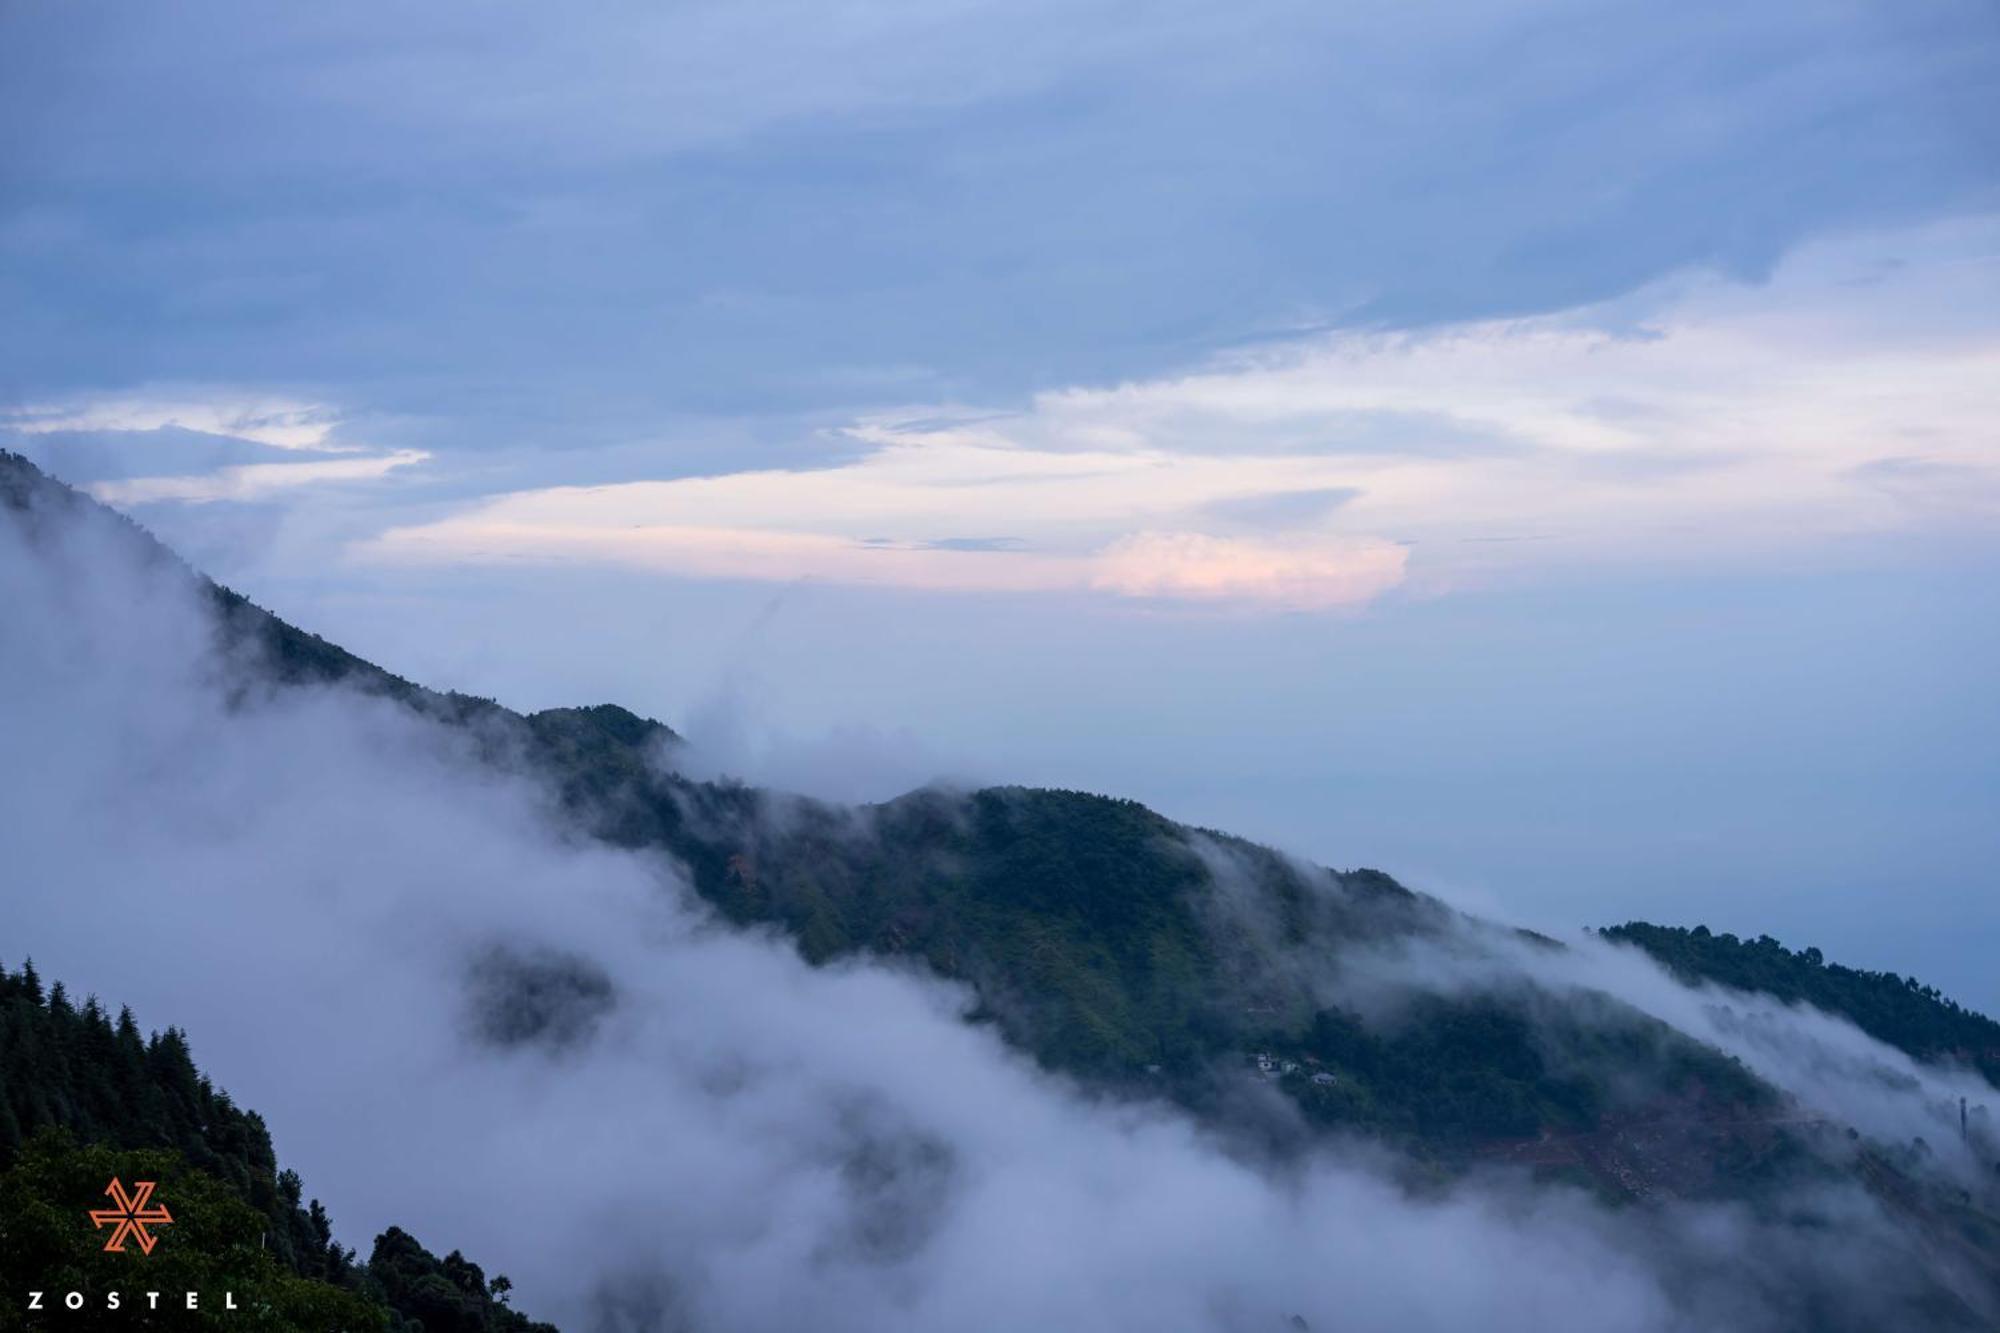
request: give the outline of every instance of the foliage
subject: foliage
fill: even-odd
[[[94,1293],[133,1288],[132,1255],[105,1254],[87,1219],[111,1178],[157,1180],[176,1217],[155,1253],[143,1257],[146,1290],[235,1290],[244,1314],[227,1316],[229,1328],[447,1329],[518,1333],[544,1328],[506,1307],[479,1270],[455,1252],[440,1262],[399,1229],[377,1240],[376,1259],[364,1265],[334,1240],[331,1220],[318,1200],[305,1201],[298,1174],[278,1169],[266,1124],[199,1073],[184,1033],[172,1028],[143,1038],[129,1009],[112,1021],[93,996],[76,1006],[60,983],[45,987],[30,961],[17,973],[0,966],[0,1170],[0,1268],[11,1278],[3,1290],[80,1290],[92,1297],[85,1309],[103,1310]],[[453,1284],[452,1300],[442,1302],[418,1277],[434,1271]],[[129,1295],[120,1325],[132,1314]]]
[[[1420,997],[1394,1018],[1369,1024],[1343,1009],[1321,1011],[1302,1041],[1279,1044],[1276,1052],[1298,1066],[1282,1079],[1312,1120],[1367,1130],[1419,1146],[1444,1147],[1541,1133],[1594,1130],[1606,1116],[1678,1099],[1756,1108],[1774,1095],[1738,1063],[1645,1016],[1598,1003],[1586,1021],[1559,1012],[1536,1012],[1533,995],[1489,992],[1470,997]]]
[[[43,1291],[44,1324],[66,1315],[82,1327],[97,1319],[120,1327],[208,1327],[256,1330],[381,1330],[390,1327],[388,1310],[356,1287],[301,1276],[266,1245],[268,1220],[229,1185],[172,1150],[82,1145],[67,1131],[47,1129],[27,1141],[0,1180],[0,1289],[9,1294],[0,1329],[34,1327],[26,1308],[29,1291]],[[89,1210],[106,1207],[105,1186],[112,1180],[157,1182],[154,1198],[168,1207],[173,1223],[157,1228],[155,1249],[146,1255],[129,1243],[122,1253],[104,1251],[104,1233],[91,1226]],[[70,1315],[61,1304],[70,1291],[83,1294],[82,1310]],[[186,1292],[197,1293],[197,1310],[185,1310]],[[147,1292],[161,1293],[157,1309],[148,1304]],[[116,1292],[117,1313],[106,1309]]]
[[[1804,1003],[1845,1018],[1870,1035],[1920,1060],[1953,1059],[1978,1069],[1994,1085],[2000,1088],[2000,1023],[1960,1005],[1911,976],[1854,969],[1826,961],[1817,947],[1791,951],[1767,934],[1745,941],[1732,934],[1714,934],[1705,926],[1683,929],[1634,921],[1602,931],[1603,938],[1633,944],[1651,954],[1683,981],[1715,983],[1741,990],[1765,993],[1788,1003]]]
[[[480,1267],[453,1251],[440,1261],[407,1233],[393,1226],[377,1238],[367,1270],[390,1304],[406,1322],[403,1326],[432,1333],[553,1333],[552,1326],[532,1322],[505,1306],[510,1283],[503,1275],[489,1282]]]
[[[317,1202],[302,1208],[295,1175],[280,1176],[266,1126],[255,1113],[238,1107],[196,1069],[185,1034],[173,1027],[144,1039],[128,1008],[113,1021],[93,997],[75,1006],[58,981],[45,992],[30,962],[17,974],[0,967],[0,1165],[4,1165],[30,1134],[47,1125],[71,1130],[80,1140],[121,1148],[165,1148],[182,1155],[193,1168],[219,1180],[263,1217],[270,1247],[285,1265],[307,1276],[336,1276],[343,1260],[314,1220]]]

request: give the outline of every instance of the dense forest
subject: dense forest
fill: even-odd
[[[1641,1098],[1698,1097],[1743,1109],[1766,1105],[1773,1093],[1736,1063],[1607,997],[1595,997],[1589,1026],[1566,1022],[1546,997],[1520,987],[1405,1008],[1392,1023],[1372,1025],[1321,1002],[1315,980],[1338,975],[1342,952],[1472,927],[1447,909],[1374,870],[1339,872],[1301,864],[1238,838],[1179,825],[1134,802],[1066,790],[995,788],[966,793],[923,791],[857,811],[731,786],[651,774],[607,797],[600,763],[556,769],[575,813],[624,845],[670,851],[705,899],[734,922],[782,924],[813,961],[863,953],[922,958],[937,974],[971,984],[979,1013],[1044,1065],[1104,1087],[1163,1094],[1205,1113],[1234,1098],[1251,1053],[1287,1051],[1338,1082],[1277,1081],[1314,1122],[1390,1137],[1420,1151],[1446,1153],[1483,1138],[1592,1127]]]
[[[1771,1108],[1778,1096],[1735,1061],[1690,1040],[1655,1020],[1632,1014],[1574,1022],[1556,1013],[1533,1017],[1500,997],[1482,996],[1475,1000],[1424,997],[1398,1023],[1370,1025],[1343,1009],[1322,1010],[1302,1039],[1275,1044],[1283,1084],[1317,1123],[1375,1131],[1419,1152],[1553,1132],[1590,1132],[1610,1116],[1671,1100],[1748,1112]]]
[[[1804,1003],[1845,1018],[1870,1035],[1920,1060],[1954,1060],[1978,1069],[1994,1085],[2000,1088],[2000,1022],[1964,1007],[1911,976],[1854,969],[1826,961],[1816,947],[1792,951],[1766,934],[1749,941],[1699,925],[1691,929],[1661,926],[1636,921],[1603,930],[1603,937],[1639,946],[1688,982],[1711,982],[1747,991],[1761,992],[1790,1003]]]
[[[507,1279],[491,1278],[456,1251],[440,1259],[395,1227],[378,1237],[366,1262],[336,1241],[331,1220],[294,1171],[279,1169],[267,1126],[199,1072],[185,1032],[171,1028],[144,1036],[128,1008],[111,1017],[93,996],[76,1004],[59,981],[46,986],[30,961],[15,973],[0,967],[0,1289],[103,1292],[131,1284],[125,1255],[107,1255],[87,1218],[111,1178],[155,1180],[175,1219],[146,1261],[147,1283],[165,1289],[233,1290],[243,1313],[204,1315],[230,1328],[426,1330],[430,1333],[545,1333],[550,1329],[507,1307]],[[128,1326],[149,1327],[146,1317],[132,1310]],[[9,1304],[0,1328],[23,1316]],[[185,1313],[159,1314],[185,1328]]]

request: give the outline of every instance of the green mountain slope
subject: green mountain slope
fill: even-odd
[[[518,714],[490,700],[427,690],[328,643],[185,570],[214,608],[225,687],[247,696],[334,683],[391,699],[455,733],[481,762],[529,774],[552,790],[559,814],[589,836],[671,863],[724,920],[781,928],[812,963],[866,955],[915,960],[969,990],[975,1021],[993,1024],[1013,1046],[1093,1092],[1166,1097],[1249,1142],[1282,1150],[1311,1145],[1320,1131],[1359,1133],[1397,1145],[1435,1179],[1500,1160],[1576,1181],[1620,1201],[1716,1197],[1755,1208],[1778,1207],[1787,1190],[1833,1177],[1862,1182],[1886,1207],[1965,1250],[1981,1281],[2000,1291],[2000,1228],[1979,1199],[1948,1197],[1894,1146],[1860,1143],[1842,1127],[1813,1122],[1735,1060],[1603,993],[1545,986],[1528,970],[1370,1007],[1368,971],[1404,950],[1560,949],[1468,918],[1374,870],[1330,871],[1222,834],[1178,824],[1136,803],[1078,792],[1010,788],[918,791],[874,806],[848,807],[686,775],[674,767],[679,740],[669,728],[611,705]],[[1821,966],[1815,956],[1635,925],[1608,933],[1649,948],[1680,973],[1818,1003],[1918,1055],[1976,1056],[1990,1023],[1907,984]],[[15,457],[0,454],[0,504],[33,531],[98,507]],[[452,1257],[431,1270],[395,1240],[386,1262],[435,1297],[465,1288],[467,1264]],[[117,520],[153,560],[179,562],[133,524]],[[169,1143],[198,1170],[200,1145]]]
[[[610,705],[521,715],[485,699],[429,691],[299,629],[189,571],[217,607],[220,635],[242,691],[338,683],[388,697],[471,736],[480,755],[548,780],[569,816],[599,839],[671,860],[729,921],[780,925],[815,963],[860,953],[912,957],[974,990],[980,1016],[1047,1067],[1104,1088],[1144,1088],[1208,1112],[1238,1096],[1252,1052],[1290,1051],[1335,1082],[1270,1080],[1314,1121],[1390,1135],[1422,1149],[1454,1153],[1483,1136],[1594,1128],[1604,1117],[1691,1098],[1751,1110],[1774,1095],[1733,1062],[1602,996],[1593,1003],[1593,1021],[1630,1067],[1612,1068],[1606,1051],[1576,1060],[1577,1032],[1554,1034],[1538,996],[1495,992],[1462,1002],[1413,1005],[1386,1036],[1327,998],[1351,950],[1477,927],[1377,870],[1330,871],[1224,835],[1179,825],[1135,803],[1077,792],[1036,790],[926,791],[856,809],[675,773],[671,730]],[[34,527],[100,508],[18,457],[0,455],[0,496]],[[179,560],[122,516],[117,522],[155,561]]]
[[[1963,1007],[1913,977],[1854,969],[1826,961],[1815,947],[1792,952],[1767,934],[1748,941],[1700,926],[1689,929],[1631,922],[1601,931],[1602,937],[1639,946],[1687,982],[1712,982],[1741,990],[1767,994],[1789,1003],[1803,1003],[1844,1018],[1872,1036],[1920,1060],[1950,1060],[1978,1069],[1995,1088],[2000,1088],[2000,1022]]]

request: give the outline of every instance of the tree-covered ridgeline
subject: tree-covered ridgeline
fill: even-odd
[[[455,1251],[441,1260],[396,1227],[378,1237],[367,1262],[336,1241],[331,1220],[317,1198],[308,1200],[298,1174],[279,1168],[266,1124],[200,1073],[185,1033],[175,1028],[144,1035],[129,1008],[112,1017],[93,996],[76,1003],[60,982],[45,983],[30,961],[14,972],[0,966],[0,1291],[82,1291],[97,1310],[102,1292],[131,1288],[134,1273],[127,1256],[102,1252],[103,1237],[86,1220],[111,1178],[156,1180],[175,1218],[145,1261],[146,1282],[155,1289],[235,1291],[239,1312],[203,1311],[199,1318],[232,1328],[538,1333],[550,1330],[507,1307],[505,1277],[492,1279]],[[124,1309],[120,1327],[152,1327],[150,1313]],[[187,1327],[190,1315],[178,1310],[158,1313],[161,1326]],[[10,1305],[0,1316],[0,1330],[25,1314]]]
[[[1694,983],[1707,982],[1768,995],[1788,1003],[1804,1003],[1851,1021],[1864,1032],[1920,1060],[1949,1060],[1975,1068],[2000,1088],[2000,1022],[1961,1005],[1911,976],[1851,968],[1825,960],[1818,948],[1789,949],[1767,934],[1746,941],[1728,933],[1713,933],[1704,925],[1682,929],[1635,921],[1601,931],[1604,938],[1634,945],[1652,955],[1680,979]]]
[[[304,631],[187,570],[213,607],[228,687],[246,697],[331,683],[395,701],[471,740],[472,752],[548,784],[566,818],[607,842],[671,861],[718,912],[735,923],[780,925],[810,962],[871,955],[913,958],[975,992],[979,1015],[1043,1065],[1096,1085],[1163,1093],[1197,1109],[1225,1096],[1247,1053],[1346,1029],[1348,1018],[1326,1010],[1311,978],[1338,966],[1341,953],[1458,927],[1456,914],[1374,870],[1335,871],[1302,863],[1241,839],[1176,823],[1135,802],[1074,791],[1002,788],[963,792],[926,790],[858,809],[687,775],[671,762],[678,738],[665,726],[611,705],[517,714],[489,700],[428,691]],[[1452,1009],[1418,1008],[1395,1031],[1348,1043],[1350,1087],[1376,1084],[1376,1095],[1341,1101],[1341,1122],[1363,1130],[1469,1133],[1481,1125],[1561,1127],[1603,1100],[1538,1065],[1556,1053],[1462,1039],[1478,1022]],[[88,518],[102,508],[19,460],[0,456],[0,502]],[[175,557],[122,517],[116,529],[162,563]],[[1492,997],[1487,1017],[1510,1033],[1520,1026],[1521,1010]]]
[[[1042,1064],[1093,1090],[1162,1095],[1231,1130],[1305,1127],[1360,1133],[1409,1149],[1421,1177],[1436,1184],[1479,1162],[1518,1162],[1623,1201],[1708,1197],[1763,1207],[1818,1172],[1860,1180],[1879,1202],[1932,1232],[1966,1237],[1970,1262],[2000,1285],[1995,1231],[1981,1201],[1942,1198],[1917,1161],[1843,1137],[1831,1155],[1814,1146],[1819,1129],[1794,1130],[1777,1093],[1727,1057],[1605,995],[1536,981],[1530,965],[1513,982],[1452,988],[1363,1014],[1329,1002],[1350,959],[1417,946],[1519,946],[1521,935],[1480,925],[1372,870],[1329,871],[1225,835],[1178,824],[1134,802],[1051,789],[923,790],[875,806],[841,806],[678,772],[670,729],[612,705],[518,714],[490,700],[424,689],[292,625],[198,575],[129,521],[0,451],[0,519],[56,534],[67,521],[107,523],[148,562],[175,570],[212,618],[214,680],[232,708],[279,707],[292,692],[333,686],[404,706],[457,755],[541,783],[566,828],[671,864],[723,919],[782,928],[810,963],[873,955],[919,960],[977,997],[976,1015]],[[0,1136],[14,1162],[0,1178],[0,1202],[102,1186],[103,1152],[168,1154],[145,1169],[239,1202],[276,1273],[237,1266],[275,1311],[289,1301],[359,1299],[390,1328],[532,1328],[505,1306],[506,1285],[455,1253],[440,1260],[395,1228],[379,1237],[366,1264],[334,1243],[326,1217],[274,1163],[263,1125],[203,1082],[179,1032],[138,1040],[136,1024],[43,992],[38,995],[18,1039],[43,1044],[23,1079],[0,1053]],[[1893,976],[1897,994],[1870,987],[1817,1000],[1917,1054],[1977,1055],[1978,1042],[1937,1038],[1907,1005],[1942,998]],[[1680,971],[1792,997],[1794,956],[1758,940],[1754,962],[1681,948]],[[238,1263],[235,1230],[188,1258]],[[545,974],[500,964],[482,978],[493,989]],[[79,1214],[67,1197],[46,1218]]]
[[[1321,1010],[1303,1038],[1273,1046],[1284,1074],[1279,1080],[1315,1123],[1374,1132],[1416,1151],[1471,1148],[1493,1140],[1596,1131],[1608,1122],[1671,1105],[1693,1111],[1753,1116],[1773,1109],[1778,1095],[1736,1061],[1646,1016],[1613,1010],[1578,1019],[1558,1013],[1533,1013],[1503,996],[1420,997],[1397,1022],[1370,1025],[1344,1009]]]
[[[918,791],[874,806],[842,806],[677,772],[671,729],[611,704],[519,714],[490,700],[427,690],[296,627],[192,572],[147,533],[14,456],[0,452],[0,509],[26,515],[28,526],[105,520],[153,561],[176,565],[213,608],[222,682],[246,701],[330,684],[395,701],[442,727],[471,754],[547,784],[563,817],[600,840],[670,862],[720,915],[737,924],[781,926],[811,963],[868,955],[915,959],[974,992],[978,1016],[1045,1066],[1099,1087],[1163,1094],[1199,1111],[1227,1102],[1251,1052],[1281,1053],[1326,1079],[1274,1079],[1314,1121],[1434,1146],[1579,1129],[1640,1111],[1631,1098],[1752,1113],[1773,1095],[1733,1062],[1603,996],[1590,997],[1588,1028],[1561,1021],[1577,997],[1490,990],[1403,1008],[1390,1023],[1326,1005],[1323,982],[1354,952],[1463,931],[1474,924],[1377,870],[1327,870],[1226,835],[1178,824],[1135,802],[1068,790]]]

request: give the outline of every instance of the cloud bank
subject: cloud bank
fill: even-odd
[[[0,115],[10,187],[0,206],[0,281],[13,315],[0,330],[0,359],[33,399],[158,383],[243,382],[311,392],[359,416],[433,419],[391,446],[490,453],[544,428],[570,448],[632,439],[681,414],[848,411],[913,396],[1008,401],[1037,387],[1146,378],[1230,340],[1340,322],[1405,326],[1543,311],[1598,301],[1691,265],[1755,279],[1801,241],[1859,226],[1894,225],[1993,204],[1992,88],[2000,85],[2000,24],[1983,0],[1648,4],[1637,0],[1275,0],[1241,13],[1193,0],[1009,0],[604,4],[585,31],[542,5],[509,0],[473,14],[423,13],[371,0],[328,13],[196,0],[172,10],[79,16],[66,7],[9,6],[0,53]]]
[[[847,433],[865,452],[816,467],[525,491],[479,502],[445,518],[393,527],[358,547],[361,559],[392,564],[602,561],[688,577],[798,579],[965,591],[1103,590],[1125,595],[1301,609],[1366,603],[1406,582],[1435,593],[1488,579],[1604,568],[1750,570],[1875,540],[1986,532],[2000,513],[2000,471],[1989,424],[2000,412],[2000,334],[1964,313],[1970,292],[2000,298],[2000,229],[1988,222],[1938,229],[1912,241],[1924,263],[1884,269],[1881,239],[1821,247],[1798,255],[1763,288],[1692,277],[1612,306],[1402,334],[1334,334],[1281,342],[1178,377],[1045,393],[1016,415],[917,409],[860,423]]]

